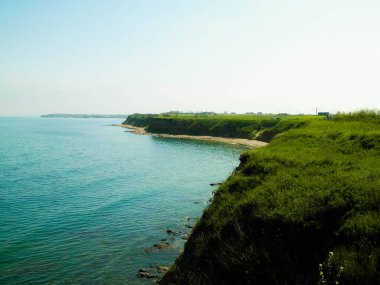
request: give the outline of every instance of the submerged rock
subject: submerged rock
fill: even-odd
[[[167,248],[170,244],[167,242],[163,242],[155,244],[154,243],[153,247],[159,250],[161,250]]]
[[[148,277],[149,275],[149,270],[145,268],[140,268],[137,273],[138,277],[142,278],[143,277]]]
[[[144,249],[145,254],[146,253],[149,253],[155,250],[162,250],[168,247],[169,247],[170,243],[168,242],[159,242],[161,243],[157,243],[152,246],[152,247]]]
[[[169,269],[169,267],[167,266],[163,266],[157,265],[157,272],[160,273],[164,273],[168,271]]]
[[[190,239],[189,238],[189,234],[184,234],[186,235],[182,235],[181,238],[181,239],[186,240]]]
[[[171,234],[175,235],[176,233],[176,232],[170,229],[169,228],[166,232],[168,233],[166,234]]]
[[[150,278],[148,279],[155,278],[159,278],[157,277],[159,276],[150,274],[149,270],[145,268],[140,268],[137,273],[137,276],[141,278]]]

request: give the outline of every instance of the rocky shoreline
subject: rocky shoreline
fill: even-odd
[[[187,240],[189,237],[196,221],[196,219],[191,217],[187,217],[187,223],[183,224],[183,229],[179,230],[180,229],[167,229],[165,232],[166,237],[163,238],[158,242],[154,244],[150,247],[144,249],[144,254],[150,254],[157,251],[160,251],[169,249],[175,241],[177,239]],[[164,265],[150,265],[145,267],[139,268],[136,273],[139,278],[143,278],[152,279],[153,282],[158,284],[161,279],[166,272],[170,270],[170,266]]]

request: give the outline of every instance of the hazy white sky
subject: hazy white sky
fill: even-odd
[[[34,115],[48,113],[149,113],[173,110],[187,111],[270,112],[313,113],[316,107],[322,111],[349,111],[365,108],[380,108],[380,0],[266,0],[232,1],[148,0],[125,1],[109,0],[0,0],[0,115]]]

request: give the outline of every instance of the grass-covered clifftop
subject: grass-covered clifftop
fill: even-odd
[[[183,253],[159,284],[339,284],[380,284],[380,114],[363,112],[358,114],[337,116],[331,120],[311,120],[276,137],[267,147],[249,150],[241,155],[241,164],[216,192],[212,201],[196,225],[192,234],[186,244]]]
[[[321,120],[325,117],[311,116],[296,116],[262,115],[164,115],[166,114],[153,115],[133,114],[128,117],[124,124],[128,124],[140,127],[144,127],[148,132],[155,133],[161,133],[177,135],[201,135],[236,138],[255,139],[265,141],[270,141],[278,134],[287,130],[301,126],[310,120]]]

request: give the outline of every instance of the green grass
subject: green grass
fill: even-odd
[[[380,114],[371,110],[350,114],[339,114],[333,120],[282,118],[279,123],[271,127],[276,136],[266,148],[252,149],[241,155],[241,164],[220,187],[193,232],[185,247],[183,255],[177,260],[170,273],[166,275],[160,284],[317,284],[320,279],[319,264],[326,264],[330,252],[334,252],[333,266],[336,271],[343,267],[339,284],[380,284]],[[301,123],[283,131],[281,125],[296,121]]]
[[[270,141],[278,134],[292,128],[296,128],[310,121],[319,120],[325,120],[325,117],[317,116],[310,116],[270,115],[186,115],[165,115],[161,114],[157,115],[149,115],[135,114],[130,116],[124,123],[146,128],[146,130],[152,133],[163,133],[181,135],[185,134],[190,135],[206,135],[224,137],[255,139],[266,141]]]

